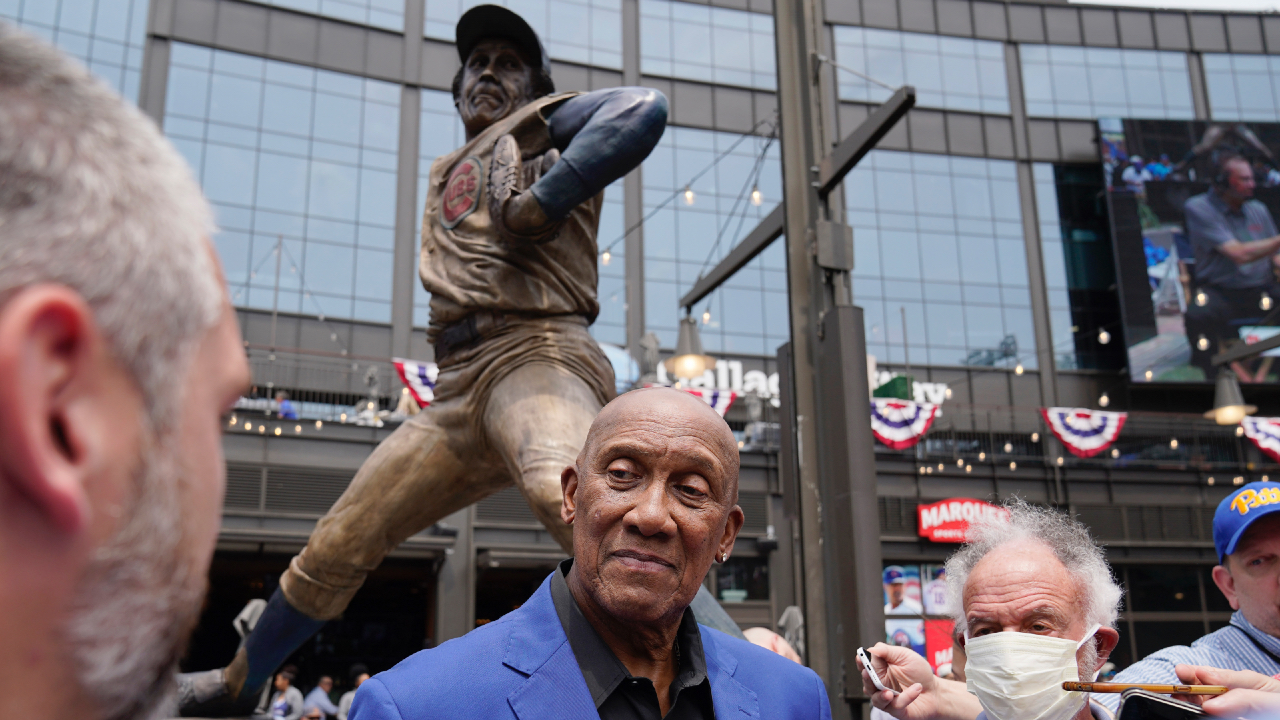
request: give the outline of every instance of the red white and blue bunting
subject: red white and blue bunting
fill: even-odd
[[[735,391],[719,389],[698,389],[684,388],[689,393],[701,399],[709,405],[723,418],[727,411],[739,395]]]
[[[420,407],[426,408],[434,399],[434,389],[438,375],[438,366],[434,363],[393,358],[393,362],[398,374]]]
[[[1257,445],[1259,449],[1275,461],[1280,461],[1280,418],[1262,417],[1246,417],[1241,423],[1245,435]]]
[[[872,433],[883,444],[894,450],[900,450],[912,447],[927,433],[938,413],[938,405],[891,398],[873,398],[870,405]]]
[[[1107,449],[1117,438],[1127,418],[1127,413],[1121,412],[1095,411],[1081,408],[1050,407],[1041,409],[1041,413],[1049,429],[1073,455],[1084,458],[1092,457]]]

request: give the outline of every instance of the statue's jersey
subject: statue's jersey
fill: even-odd
[[[436,159],[432,165],[424,213],[420,273],[425,288],[432,294],[429,340],[433,341],[440,330],[478,310],[531,316],[582,315],[591,323],[598,314],[597,288],[597,235],[603,192],[573,209],[556,238],[544,243],[511,245],[499,238],[488,212],[488,180],[493,148],[500,136],[513,134],[526,162],[553,148],[547,125],[548,110],[578,93],[565,93],[536,99],[488,128],[458,150]]]

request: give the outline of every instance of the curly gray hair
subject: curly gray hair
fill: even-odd
[[[1034,506],[1015,496],[1003,504],[1011,515],[1007,521],[995,516],[982,517],[970,525],[969,541],[947,560],[945,565],[948,597],[958,633],[967,633],[967,624],[963,604],[964,587],[972,570],[983,557],[995,550],[1009,544],[1029,541],[1042,543],[1051,549],[1077,583],[1085,604],[1084,611],[1086,623],[1114,628],[1117,621],[1122,590],[1115,580],[1101,548],[1094,542],[1085,526],[1067,515],[1054,509]]]

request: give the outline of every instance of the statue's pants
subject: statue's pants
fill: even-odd
[[[319,522],[308,543],[281,577],[281,590],[292,607],[319,621],[340,615],[370,572],[401,542],[447,516],[515,482],[539,520],[566,552],[572,553],[572,528],[561,520],[561,473],[575,460],[595,416],[615,392],[612,368],[579,316],[518,320],[496,328],[476,343],[441,359],[435,401],[376,446],[340,499]]]

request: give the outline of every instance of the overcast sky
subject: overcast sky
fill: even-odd
[[[1120,6],[1228,11],[1275,12],[1280,10],[1280,0],[1069,0],[1073,4],[1101,4],[1113,6]]]

